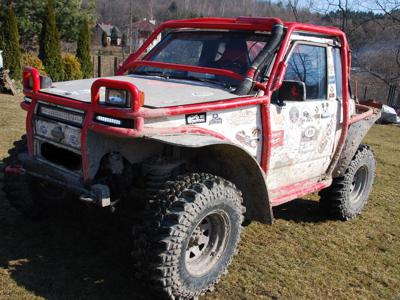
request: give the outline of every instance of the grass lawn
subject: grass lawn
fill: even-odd
[[[362,216],[350,222],[329,221],[319,214],[317,196],[297,200],[273,210],[277,219],[272,227],[254,222],[244,230],[239,252],[229,272],[206,299],[400,299],[400,126],[376,126],[371,131],[365,141],[372,146],[377,158],[377,177],[372,194]],[[135,271],[131,268],[128,247],[120,236],[120,231],[108,221],[101,224],[74,218],[54,218],[34,223],[28,221],[8,205],[1,192],[0,197],[0,299],[146,299],[145,292],[133,275]],[[0,95],[0,159],[4,158],[13,141],[24,132],[24,113],[19,108],[19,98]]]

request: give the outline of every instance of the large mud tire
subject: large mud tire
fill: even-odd
[[[137,262],[136,269],[141,277],[150,278],[151,287],[156,291],[154,296],[163,299],[192,299],[204,294],[213,288],[227,269],[237,251],[245,209],[242,205],[242,194],[232,183],[219,177],[203,173],[199,174],[195,173],[180,177],[175,181],[167,183],[165,188],[150,204],[144,216],[143,227],[134,227],[134,246],[133,255]]]
[[[360,145],[350,164],[346,170],[344,176],[340,177],[334,178],[332,185],[328,188],[321,191],[320,194],[320,208],[331,217],[341,220],[349,220],[354,218],[360,214],[367,201],[373,185],[375,175],[376,165],[373,153],[369,147],[365,145]]]
[[[42,182],[33,178],[26,174],[21,174],[6,172],[5,170],[7,166],[20,166],[21,162],[18,157],[20,153],[27,153],[27,147],[26,136],[22,136],[19,141],[14,142],[14,147],[8,151],[9,156],[4,159],[2,171],[3,173],[3,190],[11,205],[24,215],[27,218],[36,220],[46,216],[58,209],[59,200],[66,198],[68,196],[66,192],[53,186],[49,186]]]

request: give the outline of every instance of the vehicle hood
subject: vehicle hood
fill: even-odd
[[[145,94],[145,107],[158,108],[216,101],[227,99],[238,98],[238,96],[219,86],[212,84],[200,82],[174,79],[166,79],[158,77],[154,77],[133,75],[125,76],[106,77],[107,79],[130,82],[137,86],[137,88]],[[52,87],[40,90],[44,93],[63,97],[84,102],[91,102],[90,90],[93,83],[96,79],[85,79],[79,80],[53,83]],[[100,94],[100,99],[104,99],[104,90]]]

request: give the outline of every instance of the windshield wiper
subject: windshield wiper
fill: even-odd
[[[154,76],[161,77],[165,79],[169,79],[170,77],[171,76],[163,72],[155,71],[136,71],[130,74],[144,75],[147,76]]]
[[[136,71],[131,74],[143,75],[148,76],[155,76],[160,77],[166,79],[176,79],[193,81],[197,81],[206,83],[210,83],[212,84],[221,86],[226,89],[231,89],[231,85],[228,83],[217,80],[210,79],[197,77],[195,76],[182,76],[167,74],[162,72],[156,71]]]
[[[221,86],[227,89],[230,89],[231,87],[232,86],[228,83],[219,81],[220,80],[214,80],[206,78],[202,78],[194,76],[170,76],[170,78],[186,80],[193,81],[197,81],[206,83],[210,83],[212,84]]]

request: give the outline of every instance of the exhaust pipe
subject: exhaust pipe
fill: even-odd
[[[282,23],[278,23],[273,25],[271,33],[272,33],[271,37],[271,41],[260,53],[249,68],[243,81],[239,83],[239,84],[235,92],[236,95],[248,95],[254,86],[255,80],[259,72],[260,67],[271,57],[278,47],[282,39],[283,33],[284,28]]]

